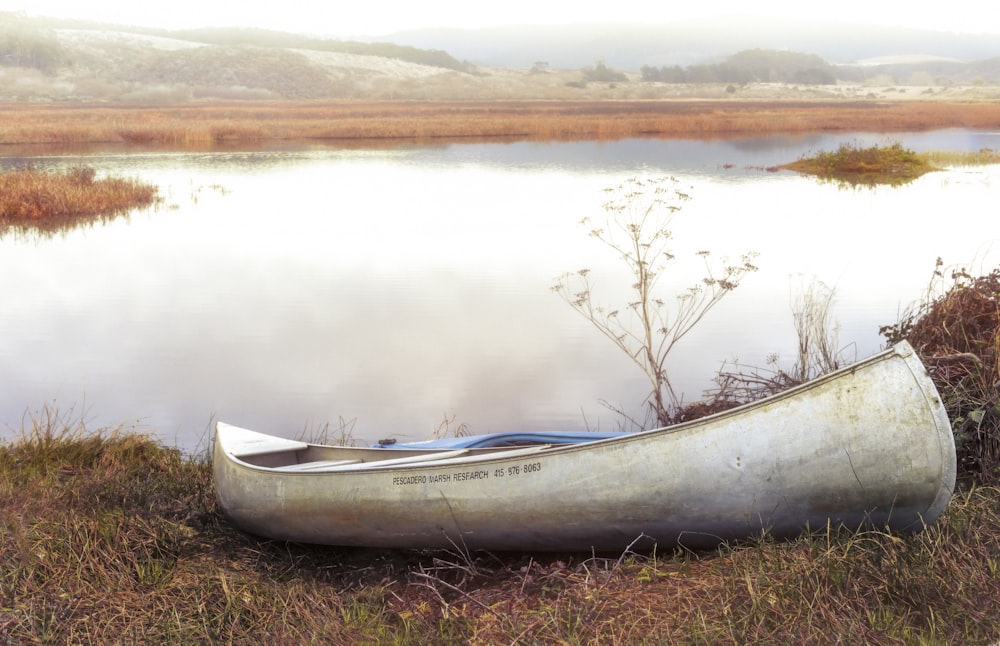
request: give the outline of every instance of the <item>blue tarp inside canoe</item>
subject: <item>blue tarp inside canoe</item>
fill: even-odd
[[[373,446],[377,448],[398,449],[443,449],[529,446],[543,444],[575,444],[630,435],[632,433],[620,432],[552,431],[554,432],[506,432],[481,435],[452,437],[426,441],[399,443],[392,440],[382,440]]]

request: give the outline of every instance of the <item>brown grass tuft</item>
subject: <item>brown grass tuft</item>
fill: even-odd
[[[0,172],[0,234],[9,229],[53,233],[75,226],[82,222],[107,221],[137,208],[152,205],[157,199],[157,188],[134,179],[114,177],[97,178],[93,168],[77,167],[62,172],[37,170],[29,168]]]

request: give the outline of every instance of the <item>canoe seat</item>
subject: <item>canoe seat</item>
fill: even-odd
[[[362,462],[356,459],[347,459],[345,460],[332,460],[307,462],[277,467],[275,470],[291,472],[310,471]]]

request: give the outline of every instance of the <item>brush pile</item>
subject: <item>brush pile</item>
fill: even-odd
[[[952,270],[947,277],[951,282],[945,290],[933,290],[934,285],[946,283],[946,276],[939,258],[930,292],[938,291],[938,297],[930,296],[893,326],[882,327],[880,331],[891,343],[905,338],[913,345],[930,371],[935,384],[945,403],[955,435],[960,475],[987,481],[1000,481],[1000,268],[975,278],[964,269]]]

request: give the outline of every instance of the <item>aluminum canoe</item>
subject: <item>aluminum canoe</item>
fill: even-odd
[[[239,529],[274,539],[322,544],[404,548],[451,548],[506,550],[621,550],[631,545],[700,548],[768,533],[780,538],[795,536],[807,528],[868,526],[914,532],[935,521],[947,506],[956,482],[956,458],[953,437],[943,403],[917,354],[904,342],[872,357],[769,398],[691,422],[638,433],[599,435],[593,441],[533,442],[526,436],[512,446],[472,440],[472,446],[385,445],[381,448],[323,446],[257,432],[218,422],[212,462],[220,507]]]

